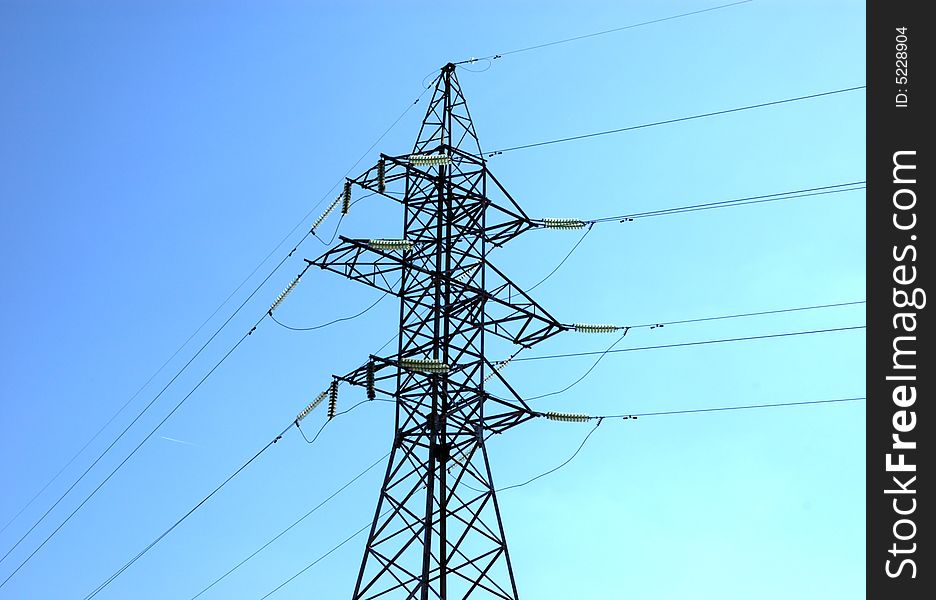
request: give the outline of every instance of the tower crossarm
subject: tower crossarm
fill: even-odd
[[[495,247],[499,247],[523,233],[537,227],[536,223],[528,216],[499,181],[489,171],[483,158],[465,152],[460,149],[441,145],[431,154],[448,156],[452,158],[451,169],[461,171],[462,175],[483,175],[483,177],[446,178],[446,183],[451,186],[452,193],[459,194],[474,211],[480,207],[486,211],[485,223],[478,222],[475,228],[464,228],[461,233],[477,235]],[[381,154],[377,164],[349,181],[367,191],[378,194],[402,204],[412,201],[408,192],[423,185],[430,187],[437,185],[441,175],[430,166],[415,165],[411,163],[411,155],[392,156]],[[491,185],[491,190],[480,189],[476,183],[487,180]],[[496,191],[501,200],[493,200],[488,191]],[[456,210],[455,217],[460,218]]]
[[[493,265],[487,264],[487,282],[490,291],[480,289],[473,278],[460,278],[457,273],[439,274],[414,264],[403,254],[377,248],[368,240],[342,238],[341,243],[315,260],[306,259],[309,264],[337,273],[385,292],[397,295],[399,281],[405,268],[408,276],[424,277],[428,289],[438,281],[446,282],[454,294],[446,309],[454,311],[485,304],[485,330],[521,346],[532,346],[568,328],[551,315]],[[431,309],[431,298],[425,297],[425,306]],[[476,314],[480,317],[480,307]]]

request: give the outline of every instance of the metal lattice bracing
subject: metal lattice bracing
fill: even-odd
[[[403,237],[396,244],[346,238],[311,264],[396,295],[400,301],[400,339],[394,357],[371,357],[369,363],[338,380],[371,387],[396,399],[396,419],[393,446],[353,596],[357,599],[514,599],[518,597],[484,441],[487,433],[503,431],[532,417],[532,412],[500,375],[494,373],[514,397],[506,400],[486,394],[483,384],[494,368],[485,358],[485,336],[490,334],[527,348],[565,329],[488,261],[488,251],[533,227],[530,220],[488,170],[452,64],[442,69],[411,156],[381,156],[380,163],[352,182],[402,203],[404,212]],[[401,196],[385,193],[387,186],[403,187]],[[495,202],[488,197],[489,188],[506,200]]]

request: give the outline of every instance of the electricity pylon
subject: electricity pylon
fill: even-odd
[[[567,329],[489,262],[488,252],[536,226],[488,170],[452,63],[442,68],[412,153],[400,156],[381,155],[378,164],[345,185],[345,212],[351,183],[401,203],[404,211],[402,239],[341,239],[337,246],[309,263],[395,295],[400,299],[399,343],[395,356],[372,356],[366,365],[334,381],[367,387],[369,397],[381,391],[396,401],[395,433],[390,458],[354,591],[353,599],[518,599],[518,595],[485,445],[485,434],[501,432],[534,417],[534,413],[503,378],[498,367],[485,357],[485,337],[497,335],[522,350]],[[511,398],[497,398],[485,391],[485,383],[496,376],[505,385]]]

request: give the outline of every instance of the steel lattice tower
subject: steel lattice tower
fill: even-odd
[[[377,165],[349,182],[403,204],[404,212],[402,240],[369,240],[341,238],[340,244],[310,263],[400,297],[399,345],[395,357],[372,356],[367,364],[335,380],[368,387],[369,394],[384,393],[396,400],[395,437],[353,598],[421,599],[492,598],[515,600],[518,596],[485,445],[485,434],[502,432],[533,417],[533,413],[485,355],[485,336],[505,338],[520,351],[566,329],[489,262],[488,252],[535,226],[488,169],[452,63],[442,68],[412,153],[401,156],[382,155]],[[485,382],[495,377],[504,383],[512,398],[497,398],[485,391]],[[388,192],[388,187],[402,188],[402,194]]]

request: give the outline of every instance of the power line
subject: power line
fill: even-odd
[[[741,406],[735,406],[678,410],[673,410],[653,412],[612,415],[607,415],[600,417],[608,419],[619,418],[630,418],[656,416],[727,411],[755,409],[800,406],[827,404],[849,402],[865,400],[866,398],[862,396],[837,399],[810,401],[747,405]]]
[[[210,343],[239,312],[245,305],[273,275],[282,266],[286,259],[283,259],[265,279],[261,282],[241,305],[235,310],[157,394],[135,417],[118,436],[92,463],[46,512],[17,542],[0,560],[4,560],[44,519],[123,436],[152,405],[192,363]],[[259,263],[249,275],[244,279],[196,330],[131,397],[108,420],[82,447],[33,497],[7,524],[4,529],[12,522],[75,461],[78,457],[155,378],[229,301],[268,259],[271,253]],[[308,234],[290,251],[290,257],[308,236]]]
[[[264,600],[269,597],[320,562],[362,533],[371,527],[371,523],[369,522],[354,533],[349,536],[322,555],[317,558],[301,570],[283,582],[259,599]],[[384,512],[381,516],[387,514],[389,510]]]
[[[598,353],[598,357],[585,373],[573,382],[562,389],[526,398],[530,401],[564,393],[581,382],[597,367],[600,362],[627,334],[630,330],[644,328],[654,329],[675,324],[686,324],[719,320],[787,313],[799,311],[820,309],[865,304],[864,300],[798,307],[752,312],[740,313],[718,316],[687,319],[663,322],[658,322],[624,327],[624,333],[603,352]]]
[[[240,345],[256,328],[266,315],[266,312],[247,333],[243,335],[231,349],[226,353],[196,385],[193,389],[180,400],[174,407],[134,448],[107,476],[104,480],[87,495],[82,501],[42,542],[37,548],[32,551],[0,585],[1,589],[24,566],[31,560],[34,555],[46,545],[56,533],[64,527],[71,519],[126,463],[187,400]]]
[[[389,452],[375,461],[301,517],[295,521],[241,561],[196,594],[189,600],[195,600],[265,549],[300,523],[320,509],[331,500],[389,457]]]
[[[526,399],[530,401],[561,394],[567,391],[585,379],[598,365],[604,357],[614,349],[626,336],[630,329],[631,328],[625,328],[623,334],[616,340],[604,351],[600,353],[598,357],[588,370],[575,381],[564,388],[551,392],[542,394],[528,398]]]
[[[0,563],[7,558],[25,539],[38,525],[42,523],[45,519],[103,458],[124,436],[186,370],[201,354],[207,347],[220,333],[266,283],[279,269],[308,236],[308,233],[290,254],[283,258],[263,280],[212,335],[198,350],[146,405],[137,414],[134,418],[120,433],[95,459],[85,470],[59,497],[46,511],[17,541],[0,559]],[[183,402],[196,390],[207,377],[207,375],[183,400]],[[233,347],[236,348],[251,333],[248,333]],[[16,569],[17,571],[33,556],[34,552]],[[61,525],[43,542],[43,546],[61,526]],[[91,497],[89,495],[81,504],[81,507]],[[8,577],[0,586],[1,589],[9,579]],[[155,428],[147,437],[147,439],[155,432]],[[258,320],[254,326],[254,330],[260,321]],[[220,361],[212,370],[209,374],[220,364]],[[174,412],[182,403],[181,403],[171,412]],[[222,360],[226,359],[230,352]],[[98,488],[96,488],[92,495],[96,492]],[[65,522],[72,517],[70,515]],[[136,452],[136,448],[131,455]],[[165,418],[160,424],[165,421]]]
[[[588,419],[597,421],[571,456],[560,464],[521,483],[515,484],[496,489],[499,492],[524,486],[555,472],[567,465],[580,453],[584,446],[604,419],[634,419],[641,417],[713,412],[770,408],[802,406],[838,403],[866,400],[864,396],[847,398],[813,401],[791,402],[737,406],[662,411],[645,413],[636,413],[609,415],[589,416]],[[485,491],[468,485],[463,482],[465,486],[477,492]]]
[[[83,600],[90,600],[105,588],[190,516],[228,483],[232,480],[269,448],[280,440],[293,426],[302,431],[299,423],[296,419],[246,462],[173,524],[146,546],[136,555],[110,576],[89,594]],[[365,400],[337,414],[333,418],[349,413],[360,405],[373,400]],[[320,433],[333,419],[329,419],[325,421],[318,433]],[[305,516],[307,516],[337,494],[336,492],[312,511]],[[356,480],[356,478],[338,490],[339,492]]]
[[[271,315],[272,320],[282,327],[292,331],[312,331],[324,328],[335,324],[341,322],[352,320],[364,315],[379,304],[391,292],[386,292],[379,297],[379,298],[366,308],[359,312],[350,316],[338,318],[318,325],[307,327],[293,327],[283,323]]]
[[[837,332],[864,329],[866,325],[854,326],[772,334],[744,337],[709,340],[651,346],[616,349],[608,351],[594,351],[537,356],[514,358],[513,361],[529,361],[573,357],[627,352],[711,344],[745,341],[796,336]]]
[[[855,182],[832,185],[757,196],[752,196],[730,200],[705,203],[619,215],[587,220],[586,223],[600,223],[627,220],[721,208],[771,202],[854,191],[865,189],[864,181]]]
[[[203,345],[160,391],[136,416],[131,422],[118,436],[92,463],[71,485],[56,501],[4,555],[0,560],[0,563],[7,558],[22,542],[51,512],[94,467],[143,415],[202,352],[210,343],[239,312],[246,304],[259,290],[279,269],[292,255],[310,235],[315,235],[314,231],[309,231],[303,237],[293,248],[287,256],[283,258],[280,262],[242,303],[214,333]],[[293,227],[273,250],[264,258],[235,290],[227,298],[206,321],[206,324],[218,311],[259,269],[283,244],[313,213],[317,207],[321,205],[342,180],[338,180],[330,189]],[[397,118],[371,145],[346,172],[344,177],[347,177],[351,172],[370,152],[404,117],[411,109],[415,105],[418,103],[428,90],[424,88],[417,98],[411,103],[406,108]],[[26,506],[27,506],[55,480],[100,433],[99,430],[85,445],[46,485],[42,488]],[[38,547],[9,577],[0,584],[1,589],[6,583],[38,550]],[[132,397],[121,409],[117,411],[105,425],[101,429],[101,431],[109,425],[118,414],[134,399]],[[76,509],[49,537],[44,540],[40,548],[72,517],[78,509]],[[188,342],[205,325],[203,324],[183,345],[179,350],[181,350]],[[79,508],[90,499],[89,495],[79,506]],[[24,506],[17,514],[14,519],[26,509]],[[166,363],[172,360],[178,352],[177,350]],[[144,440],[148,439],[155,431],[154,429]],[[114,474],[115,470],[108,477],[105,482]],[[92,496],[100,487],[100,486],[92,492]],[[235,347],[241,343],[244,338],[242,338]],[[228,353],[222,360],[227,359]],[[145,388],[149,381],[141,389]],[[190,394],[195,391],[194,388]],[[202,385],[200,381],[198,385]],[[122,466],[123,462],[119,464]]]
[[[470,59],[454,63],[458,65],[468,64],[480,60],[496,60],[509,55],[530,51],[552,46],[581,40],[639,27],[682,18],[731,7],[751,2],[753,0],[740,0],[742,1],[712,7],[651,20],[610,29],[525,47],[502,52],[477,59]]]
[[[299,422],[295,420],[219,485],[180,518],[145,547],[136,555],[111,575],[88,595],[83,600],[90,600],[105,588],[190,516],[228,483],[232,480],[269,448],[276,443],[294,426],[302,432]],[[365,400],[337,414],[333,418],[346,414],[363,404],[373,400]],[[315,509],[306,515],[307,516],[357,479],[357,477],[327,499]],[[334,419],[324,421],[319,433]]]
[[[853,301],[824,304],[778,309],[750,312],[708,317],[704,317],[642,324],[630,326],[631,329],[644,328],[657,328],[667,325],[696,323],[717,320],[722,320],[776,314],[780,314],[803,311],[866,304],[865,300]]]
[[[522,483],[516,484],[497,489],[503,491],[517,488],[525,486],[533,482],[557,471],[571,462],[581,451],[589,439],[602,423],[602,419],[598,418],[597,422],[584,438],[581,443],[571,456],[562,463],[553,468],[542,473]]]
[[[330,195],[341,182],[340,178],[308,211],[289,231],[280,241],[252,270],[195,331],[104,424],[40,489],[3,527],[0,532],[4,531],[72,464],[155,378],[217,314],[231,299],[283,245]],[[134,419],[105,450],[23,536],[0,559],[1,563],[25,539],[123,436],[127,431],[163,393],[188,367],[241,309],[247,301],[245,301],[235,311],[157,395]],[[419,95],[368,148],[348,169],[342,179],[350,174],[353,170],[405,116],[422,98],[428,90],[424,89]],[[283,259],[246,300],[249,300],[270,277],[283,265]],[[297,243],[287,257],[291,256],[313,232],[309,232]]]
[[[560,269],[576,250],[588,235],[592,228],[589,226],[580,238],[566,255],[552,271],[531,287],[527,289],[527,294],[546,281]]]
[[[190,516],[226,485],[258,458],[268,449],[279,441],[293,425],[293,422],[264,446],[255,454],[180,518],[116,571],[84,598],[84,600],[89,600],[94,597],[118,577]]]
[[[773,101],[699,114],[608,130],[532,143],[504,148],[487,153],[488,158],[512,151],[596,137],[657,126],[699,119],[760,108],[795,102],[864,89],[866,85],[861,85]]]
[[[864,396],[840,399],[767,404],[682,410],[653,412],[624,415],[613,415],[592,417],[598,421],[588,432],[571,456],[558,465],[521,483],[498,488],[497,492],[523,487],[558,471],[573,461],[580,453],[590,438],[600,425],[604,419],[626,418],[708,412],[798,406],[825,404],[864,400]],[[264,600],[295,579],[355,537],[364,532],[371,525],[369,523],[357,531],[272,590],[260,599]],[[485,492],[462,482],[462,485],[480,493]],[[276,537],[261,548],[258,552],[266,547],[280,536]],[[199,595],[208,589],[206,587]],[[198,595],[190,599],[195,600]],[[252,554],[245,562],[255,554]]]
[[[369,399],[370,398],[360,401],[349,408],[335,414],[332,418],[325,421],[323,423],[311,440],[306,436],[304,431],[298,423],[296,425],[300,432],[303,438],[307,444],[312,444],[317,440],[328,424],[338,417],[349,413],[361,405],[373,402],[395,402],[392,400],[380,398]]]

